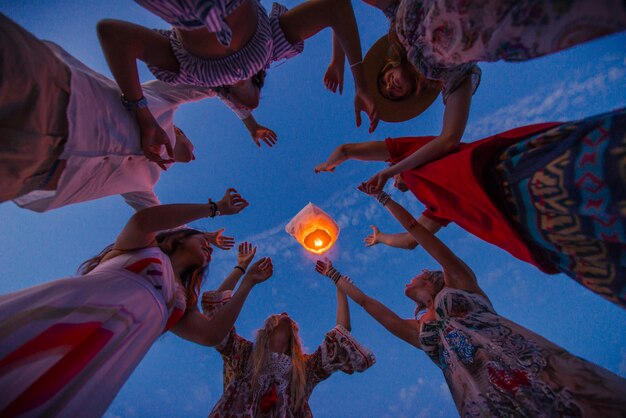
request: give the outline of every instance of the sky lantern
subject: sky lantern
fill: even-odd
[[[307,251],[316,254],[321,254],[329,250],[335,243],[339,235],[339,228],[337,224],[324,210],[309,202],[286,226],[286,232],[293,236]]]

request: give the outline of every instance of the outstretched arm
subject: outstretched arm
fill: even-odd
[[[380,231],[377,227],[372,225],[372,233],[365,238],[365,244],[369,247],[381,243],[393,247],[403,249],[412,250],[416,248],[418,244],[410,233],[407,232],[391,234],[387,234]],[[417,220],[421,225],[434,234],[439,231],[442,227],[440,224],[427,217],[422,215]]]
[[[337,37],[333,31],[332,40],[332,57],[323,79],[326,88],[334,93],[338,90],[340,95],[342,94],[343,90],[345,59],[345,54]]]
[[[234,238],[223,235],[225,228],[222,228],[214,232],[206,232],[205,235],[209,241],[210,244],[222,250],[230,250],[234,246],[235,242]]]
[[[139,25],[123,21],[110,19],[98,21],[97,28],[98,37],[104,54],[114,78],[125,97],[129,100],[139,100],[143,95],[138,73],[136,61],[138,59],[168,71],[178,72],[179,64],[170,46],[168,39],[154,31]]]
[[[444,113],[443,126],[440,135],[429,142],[409,156],[398,163],[379,172],[367,180],[368,191],[374,193],[378,193],[382,191],[387,181],[395,175],[407,170],[413,169],[440,158],[446,155],[455,149],[461,141],[467,122],[469,116],[472,94],[472,86],[471,77],[468,77],[450,96],[447,101]]]
[[[239,280],[245,273],[249,265],[255,256],[257,248],[252,246],[249,242],[244,242],[239,245],[238,249],[237,266],[233,268],[232,272],[225,279],[217,290],[219,291],[234,290]]]
[[[97,28],[98,35],[103,52],[114,78],[126,99],[131,102],[139,101],[143,96],[136,61],[138,59],[168,71],[178,72],[179,65],[166,38],[147,28],[127,22],[110,19],[99,21]],[[160,157],[161,146],[166,146],[169,157],[173,159],[173,151],[170,146],[170,142],[165,132],[156,121],[153,115],[147,107],[132,110],[140,127],[141,145],[147,158],[155,162],[165,169],[165,163],[171,162]]]
[[[359,143],[349,143],[338,146],[329,156],[327,160],[315,167],[315,172],[333,172],[337,166],[348,160],[352,159],[364,161],[385,161],[389,160],[390,156],[388,149],[384,141],[371,141]]]
[[[259,124],[251,113],[247,118],[241,120],[249,132],[251,136],[257,147],[261,147],[260,140],[264,141],[270,148],[276,143],[278,139],[276,133],[271,129]]]
[[[317,261],[315,269],[319,273],[331,277],[338,274],[336,282],[338,289],[344,293],[361,306],[376,320],[394,335],[419,348],[419,336],[416,328],[415,321],[402,319],[383,304],[375,299],[368,296],[354,285],[350,280],[343,276],[333,268],[332,263],[327,259],[324,261]]]
[[[406,209],[396,202],[383,192],[380,197],[385,206],[398,222],[408,231],[418,244],[422,246],[441,266],[444,272],[444,276],[445,282],[448,287],[457,288],[477,293],[487,297],[477,283],[476,278],[472,270],[459,258],[440,240],[417,221]],[[359,189],[363,191],[363,184]]]
[[[268,279],[273,275],[273,266],[270,258],[262,258],[254,264],[244,278],[241,285],[228,303],[224,306],[210,319],[203,315],[199,311],[195,306],[188,309],[185,314],[181,319],[172,329],[175,334],[184,339],[206,346],[213,346],[218,344],[223,340],[234,325],[246,299],[254,286]]]
[[[336,324],[342,326],[349,331],[351,331],[351,323],[350,316],[349,305],[346,294],[337,286],[337,303]]]
[[[238,98],[233,89],[225,89],[221,88],[216,90],[219,99],[235,113],[243,123],[256,145],[260,148],[260,141],[263,140],[271,148],[277,141],[277,136],[274,131],[258,123],[252,113],[252,109],[243,104]]]
[[[303,41],[313,36],[325,28],[331,27],[348,59],[355,83],[355,108],[357,127],[361,124],[360,112],[365,111],[370,119],[370,126],[369,131],[373,132],[378,124],[379,116],[373,100],[367,90],[362,62],[362,54],[358,28],[350,0],[310,0],[297,6],[280,16],[279,23],[288,41],[293,44]]]
[[[216,208],[223,215],[229,215],[238,213],[248,206],[248,202],[233,189],[229,189],[218,203],[196,204],[172,204],[150,207],[139,211],[132,216],[118,236],[114,245],[114,250],[129,250],[148,247],[154,244],[156,234],[161,231],[178,227],[201,218],[215,216]]]

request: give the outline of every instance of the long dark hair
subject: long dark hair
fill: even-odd
[[[197,304],[198,297],[202,283],[208,269],[208,264],[200,267],[191,267],[179,276],[185,289],[187,306],[189,307]],[[163,232],[157,234],[156,241],[159,248],[162,252],[169,256],[175,253],[182,245],[184,240],[195,235],[205,234],[201,231],[193,229],[180,229],[178,230]],[[97,255],[87,260],[80,265],[78,269],[78,274],[82,275],[86,275],[94,269],[101,263],[105,256],[113,250],[113,243],[106,247]]]

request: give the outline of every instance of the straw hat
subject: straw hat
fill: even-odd
[[[378,108],[381,120],[389,122],[399,122],[408,120],[413,118],[420,114],[428,108],[437,97],[440,91],[440,86],[427,84],[422,86],[419,92],[404,99],[395,101],[388,99],[381,95],[378,86],[380,72],[387,62],[390,45],[386,34],[369,49],[363,61],[364,63],[365,79],[368,90]]]

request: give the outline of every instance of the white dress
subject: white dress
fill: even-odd
[[[104,262],[87,275],[66,278],[5,295],[0,298],[0,416],[40,416],[101,417],[122,386],[156,339],[179,319],[185,311],[185,294],[183,286],[176,280],[169,258],[158,248],[147,248],[118,256]]]

